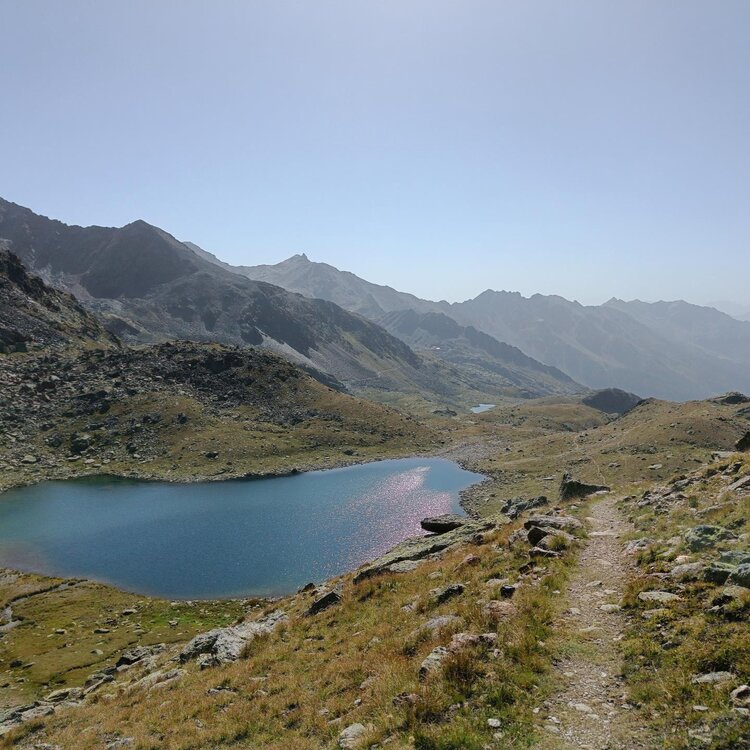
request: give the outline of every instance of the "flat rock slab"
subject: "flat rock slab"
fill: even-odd
[[[638,599],[642,601],[662,603],[663,604],[682,600],[678,595],[664,591],[644,591],[639,593]]]

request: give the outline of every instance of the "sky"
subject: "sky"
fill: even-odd
[[[180,0],[0,0],[0,144],[0,196],[67,223],[120,226],[140,217],[235,264],[275,263],[297,252],[426,298],[462,300],[489,288],[560,295],[594,305],[610,298],[731,300],[750,311],[750,4],[745,0],[414,0],[330,1]]]

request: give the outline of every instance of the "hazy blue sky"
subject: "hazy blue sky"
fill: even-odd
[[[609,297],[733,299],[750,307],[750,8],[748,0],[443,1],[126,0],[0,0],[0,144],[0,196],[70,223],[119,225],[141,217],[236,264],[273,263],[298,252],[429,298],[464,299],[488,288],[554,293],[596,304]]]

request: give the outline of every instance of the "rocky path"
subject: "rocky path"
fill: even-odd
[[[539,716],[543,726],[541,748],[548,750],[643,750],[659,747],[660,743],[637,723],[626,701],[625,689],[619,677],[621,660],[617,645],[622,638],[625,624],[619,605],[625,586],[630,564],[628,558],[623,555],[621,537],[631,529],[620,515],[613,496],[595,502],[588,517],[589,537],[580,553],[578,566],[573,574],[568,591],[568,606],[562,624],[569,634],[569,643],[564,656],[556,665],[558,683],[564,687],[540,708]]]

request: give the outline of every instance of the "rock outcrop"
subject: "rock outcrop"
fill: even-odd
[[[603,485],[589,484],[573,479],[569,473],[564,473],[560,489],[560,498],[563,500],[586,497],[601,491],[609,491],[610,487]]]

